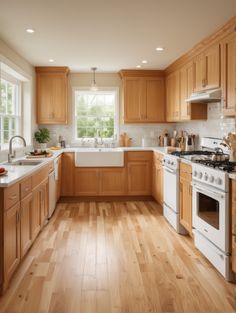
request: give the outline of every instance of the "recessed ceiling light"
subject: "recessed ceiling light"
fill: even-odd
[[[34,33],[36,31],[34,29],[28,28],[26,30],[27,33]]]
[[[137,65],[136,68],[141,68],[141,65]]]
[[[142,63],[145,64],[149,62],[147,60],[143,60]]]
[[[156,51],[163,51],[165,49],[162,47],[158,47],[157,46]]]
[[[54,62],[54,59],[49,59],[49,62],[52,63]]]

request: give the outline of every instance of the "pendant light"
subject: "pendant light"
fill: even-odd
[[[91,69],[93,72],[93,79],[90,89],[92,91],[97,91],[98,89],[95,78],[95,71],[98,69],[96,67],[92,67]]]

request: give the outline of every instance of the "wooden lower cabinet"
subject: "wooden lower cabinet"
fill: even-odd
[[[61,195],[61,190],[62,174],[62,156],[59,156],[58,159],[58,178],[56,187],[56,191],[57,201],[58,201]]]
[[[125,168],[75,168],[75,196],[101,196],[124,195],[125,191]]]
[[[135,195],[139,196],[146,195],[151,195],[151,165],[149,161],[132,161],[128,163],[127,168],[128,193],[128,195]]]
[[[99,191],[99,170],[96,168],[75,168],[75,185],[74,183],[75,196],[94,196],[98,195]]]
[[[62,158],[62,176],[63,178],[61,182],[61,196],[74,196],[75,194],[74,186],[75,166],[75,161],[74,157],[75,153],[73,152],[71,153],[63,153]]]
[[[21,202],[20,213],[20,245],[21,257],[22,259],[30,247],[32,243],[32,238],[31,223],[33,204],[33,197],[31,192],[29,195],[24,198]]]
[[[48,179],[46,179],[42,184],[41,182],[40,189],[40,203],[41,221],[41,227],[43,227],[46,220],[47,220],[49,212],[48,197]]]
[[[20,202],[19,202],[13,206],[9,209],[4,212],[4,228],[3,233],[4,241],[3,245],[4,263],[4,285],[6,285],[17,267],[20,262]]]
[[[189,233],[191,236],[192,232],[192,188],[191,184],[192,178],[192,169],[191,165],[181,163],[180,166],[180,192],[179,196],[180,212],[180,222]]]
[[[41,227],[41,186],[40,186],[33,190],[33,202],[31,216],[31,222],[32,240],[34,240],[35,239],[40,231]]]
[[[112,196],[113,195],[124,195],[126,190],[125,185],[125,168],[108,168],[106,169],[102,169],[99,174],[100,175],[99,194],[102,195]]]

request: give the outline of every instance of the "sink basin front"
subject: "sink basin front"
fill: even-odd
[[[78,167],[123,167],[124,165],[124,151],[120,149],[86,149],[82,150],[82,148],[79,152],[75,152],[75,166]]]

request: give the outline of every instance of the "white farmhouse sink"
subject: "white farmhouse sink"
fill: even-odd
[[[78,167],[123,167],[124,165],[124,152],[122,149],[116,148],[87,148],[89,149],[82,148],[84,149],[79,149],[75,154],[75,166]]]

